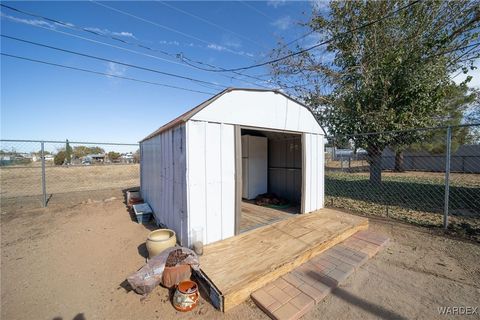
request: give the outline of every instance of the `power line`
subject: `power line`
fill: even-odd
[[[176,33],[203,43],[208,45],[212,45],[213,43],[209,41],[207,41],[197,37],[186,33],[167,26],[158,23],[138,16],[130,13],[123,10],[118,9],[105,4],[104,3],[93,0],[88,0],[91,2],[98,5],[114,11],[134,18],[141,21],[148,23],[163,29]],[[235,54],[239,54],[235,51],[225,47],[225,51]]]
[[[267,48],[265,45],[257,42],[236,32],[226,28],[209,20],[191,13],[169,4],[167,2],[159,0],[155,0],[165,6],[194,18],[222,30],[235,35],[254,44],[258,46],[263,46],[261,47]]]
[[[207,92],[191,89],[189,89],[172,85],[154,82],[128,77],[105,73],[87,69],[64,65],[25,57],[10,54],[2,52],[0,52],[1,55],[4,56],[23,60],[57,67],[73,70],[94,74],[110,77],[133,81],[143,83],[165,87],[202,94],[213,95],[214,93]]]
[[[362,29],[379,22],[384,20],[399,12],[412,6],[420,2],[422,0],[415,0],[404,6],[403,6],[389,14],[378,19],[371,21],[360,26],[341,33],[329,39],[307,48],[289,54],[279,58],[274,59],[261,63],[254,64],[249,66],[228,69],[222,68],[222,70],[215,70],[213,69],[209,71],[216,72],[229,72],[247,70],[271,64],[308,52],[323,45],[327,44],[333,41],[340,36]]]
[[[153,55],[134,50],[118,46],[104,42],[84,37],[78,35],[55,29],[38,25],[32,25],[32,26],[44,29],[50,31],[62,34],[68,36],[84,40],[90,42],[110,47],[124,51],[147,57],[160,60],[161,61],[194,69],[199,69],[194,66],[189,65],[183,61],[179,62],[170,60]],[[221,74],[222,77],[230,79],[230,80],[235,79],[235,80],[251,84],[258,85],[258,84],[248,81],[231,76]]]
[[[85,57],[102,61],[115,63],[121,65],[142,70],[160,74],[182,79],[200,83],[214,85],[223,88],[227,88],[226,86],[220,85],[216,83],[201,80],[189,77],[171,73],[149,68],[135,65],[114,60],[83,53],[78,52],[52,46],[40,43],[18,38],[2,34],[1,35],[2,37],[21,42],[27,43],[33,45],[47,48],[63,52]]]
[[[269,16],[262,11],[249,4],[248,2],[240,0],[238,0],[239,2],[245,6],[246,6],[257,12],[259,14],[265,17],[271,21],[274,21],[274,19]]]
[[[42,19],[46,21],[58,24],[64,27],[90,33],[102,37],[122,42],[122,43],[137,47],[162,54],[177,60],[179,56],[186,58],[183,54],[170,53],[163,50],[156,49],[142,44],[128,41],[103,33],[94,31],[86,27],[79,26],[35,13],[29,12],[0,3],[0,6],[19,13],[33,17]],[[122,50],[131,52],[164,61],[169,63],[181,65],[201,70],[203,70],[182,60],[179,62],[161,58],[157,56],[150,55],[133,50],[131,50],[103,42],[90,39],[51,28],[38,25],[33,25],[33,26],[78,38],[88,41],[116,48]],[[232,76],[221,75],[224,77],[266,88],[265,86]],[[265,82],[265,80],[252,76],[237,72],[236,74],[260,81]],[[210,64],[207,65],[210,67],[215,68],[220,68]],[[192,59],[188,59],[193,62],[202,63]],[[208,68],[202,71],[209,71]]]

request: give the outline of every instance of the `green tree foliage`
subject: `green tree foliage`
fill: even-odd
[[[57,165],[63,165],[65,162],[66,156],[66,152],[64,150],[60,150],[54,157],[54,164]]]
[[[69,143],[68,139],[66,140],[65,155],[65,164],[70,164],[72,159],[72,155],[73,151],[72,148]]]
[[[105,150],[104,149],[97,146],[91,147],[80,145],[81,146],[76,146],[73,148],[73,152],[74,158],[79,159],[86,156],[90,154],[104,154],[105,152]]]
[[[115,161],[119,159],[121,155],[117,152],[112,151],[108,153],[108,158],[113,161]]]
[[[309,104],[319,116],[319,120],[327,127],[330,134],[341,135],[365,132],[380,132],[438,125],[437,117],[445,113],[445,101],[451,82],[450,75],[458,70],[469,71],[473,66],[473,60],[479,57],[478,46],[471,46],[478,38],[480,11],[477,1],[438,1],[426,0],[418,2],[402,10],[397,10],[409,4],[406,0],[386,1],[331,1],[329,15],[314,12],[308,25],[319,42],[327,38],[332,38],[328,45],[316,50],[310,50],[280,61],[273,66],[273,73],[280,85],[289,87],[291,91]],[[358,136],[354,140],[355,147],[367,149],[370,166],[370,182],[381,183],[381,152],[387,146],[401,147],[421,139],[423,135],[413,132],[407,133],[382,135]],[[283,45],[274,52],[274,56],[283,56],[292,51]],[[366,27],[359,27],[377,19],[381,20]]]

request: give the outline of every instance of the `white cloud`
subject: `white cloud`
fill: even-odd
[[[237,38],[232,36],[226,35],[225,34],[222,38],[222,42],[224,46],[237,49],[241,47],[242,45],[241,41]]]
[[[113,32],[113,35],[127,37],[134,38],[136,37],[132,34],[134,33],[128,32],[123,31],[121,32]]]
[[[126,74],[127,70],[127,68],[126,67],[112,62],[108,62],[107,64],[107,68],[106,73],[117,76],[123,76]]]
[[[53,29],[57,27],[63,27],[67,26],[71,27],[75,27],[75,25],[71,23],[67,22],[62,22],[65,24],[51,23],[43,20],[35,19],[26,19],[20,18],[13,16],[8,15],[1,12],[1,17],[8,20],[18,23],[41,27],[47,27]],[[88,27],[84,30],[89,30],[100,34],[107,35],[132,38],[136,39],[133,33],[125,31],[115,32],[117,31],[111,31],[107,29],[102,29],[95,27]]]
[[[212,43],[207,46],[207,48],[218,51],[223,51],[227,50],[227,48],[223,46],[215,44]]]
[[[54,27],[58,25],[41,20],[35,19],[25,19],[12,16],[5,14],[1,11],[1,17],[9,20],[14,22],[26,24],[34,26],[39,26],[43,27],[56,28]]]
[[[452,79],[455,83],[459,84],[465,80],[467,76],[471,76],[472,78],[470,82],[467,85],[472,88],[479,89],[480,91],[480,59],[477,59],[473,65],[477,68],[473,70],[469,70],[468,74],[461,73],[456,76],[452,74]]]
[[[284,16],[271,23],[271,24],[281,30],[285,30],[289,28],[292,23],[293,22],[291,17],[289,16]]]
[[[126,37],[135,39],[135,36],[132,34],[134,33],[123,31],[118,32],[114,31],[111,31],[107,29],[102,29],[95,27],[86,27],[85,30],[87,30],[101,34],[106,35],[115,36]]]
[[[233,54],[239,55],[241,56],[254,57],[254,55],[252,53],[243,51],[234,51],[224,46],[212,43],[206,46],[208,47],[205,48],[217,51],[227,51]]]
[[[161,40],[157,42],[164,45],[169,45],[178,46],[181,44],[177,41],[173,41]]]
[[[267,0],[267,5],[276,8],[285,4],[286,2],[286,0],[269,0],[268,2]]]

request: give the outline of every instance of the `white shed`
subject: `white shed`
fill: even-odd
[[[179,242],[186,247],[191,245],[193,230],[202,232],[205,245],[241,233],[242,206],[243,182],[248,181],[247,170],[250,177],[250,184],[261,183],[254,190],[274,193],[298,206],[298,213],[308,213],[324,207],[324,133],[311,111],[304,105],[279,91],[229,88],[225,90],[161,127],[140,142],[141,162],[141,191],[143,197],[153,209],[156,222],[176,231]],[[257,150],[248,155],[247,141],[263,140],[252,148]],[[245,168],[247,160],[251,167]]]

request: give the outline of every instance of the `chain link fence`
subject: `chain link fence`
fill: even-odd
[[[463,125],[459,126],[338,136],[327,137],[325,169],[326,206],[342,208],[369,215],[376,215],[390,217],[425,226],[443,227],[456,233],[460,233],[480,241],[480,125]]]
[[[121,190],[139,186],[139,144],[103,143],[59,141],[5,140],[0,140],[0,181],[2,206],[11,205],[18,207],[22,207],[26,204],[47,206],[51,199],[59,195],[72,194],[77,194],[79,200],[86,200],[92,197],[109,194],[107,190]]]

